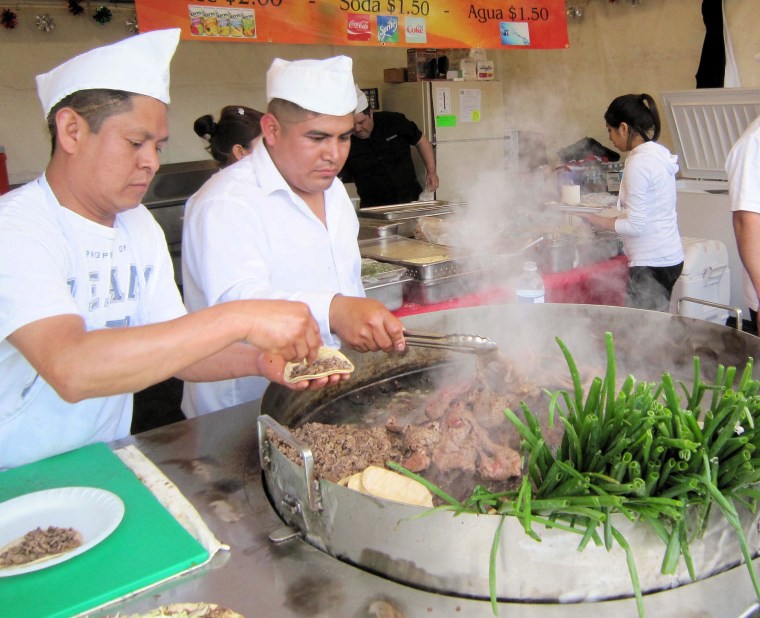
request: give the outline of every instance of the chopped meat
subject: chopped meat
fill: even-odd
[[[331,425],[320,423],[309,423],[291,430],[296,438],[311,448],[314,459],[315,472],[318,477],[334,482],[363,470],[370,465],[384,467],[387,461],[402,462],[401,438],[381,427],[365,428],[354,425]],[[299,462],[299,457],[294,450],[271,433],[271,438],[277,447],[292,461]]]
[[[337,355],[320,357],[312,363],[302,362],[293,367],[290,373],[290,378],[293,379],[304,376],[318,375],[328,371],[339,370],[350,370],[352,365]]]
[[[20,539],[9,546],[7,550],[0,554],[0,567],[8,567],[22,565],[36,560],[70,551],[82,545],[82,535],[74,529],[49,526],[45,531],[39,527],[27,533]]]
[[[400,463],[408,470],[420,474],[452,495],[464,500],[478,483],[494,491],[515,487],[523,472],[519,433],[505,417],[505,407],[519,411],[521,402],[539,398],[541,390],[523,376],[514,364],[497,354],[477,363],[476,371],[464,380],[448,384],[425,397],[423,392],[412,396],[401,381],[396,387],[402,396],[363,414],[363,419],[371,424],[384,423],[384,427],[370,427],[355,425],[336,425],[311,422],[291,430],[294,436],[312,448],[317,476],[335,482],[362,471],[370,465],[383,466],[389,461]],[[294,462],[299,462],[297,453],[272,436],[276,445]],[[558,423],[556,428],[547,428],[547,441],[556,445],[562,434]],[[363,406],[372,399],[366,394]],[[390,382],[378,389],[388,389]]]

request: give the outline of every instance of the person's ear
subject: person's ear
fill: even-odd
[[[65,107],[56,112],[55,116],[56,128],[56,147],[69,154],[75,153],[79,146],[84,133],[89,127],[83,117],[69,107]]]
[[[620,126],[618,127],[618,131],[619,131],[622,137],[628,137],[630,130],[630,128],[628,124],[624,122],[621,122]]]
[[[232,153],[235,159],[239,160],[246,156],[249,151],[239,144],[235,144],[232,149]]]
[[[270,113],[266,113],[261,119],[260,123],[262,132],[262,136],[267,146],[273,146],[276,142],[282,131],[282,127],[276,117]]]

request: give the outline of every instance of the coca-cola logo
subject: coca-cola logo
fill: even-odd
[[[359,21],[355,21],[351,20],[353,21],[349,21],[348,26],[349,30],[356,30],[369,31],[370,26],[369,22]]]
[[[407,26],[406,31],[407,33],[412,34],[422,34],[426,31],[425,30],[423,26],[418,24],[418,25],[411,26]]]

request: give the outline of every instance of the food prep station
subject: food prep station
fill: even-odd
[[[459,570],[488,561],[489,546],[473,540],[470,523],[449,514],[444,540],[425,519],[417,520],[424,533],[420,538],[409,538],[404,521],[394,522],[399,513],[409,514],[362,495],[346,500],[346,488],[321,487],[328,518],[321,524],[351,552],[333,555],[306,541],[295,523],[312,517],[307,496],[289,490],[287,479],[278,482],[260,450],[256,419],[260,412],[275,414],[284,424],[337,395],[333,391],[296,395],[279,388],[266,394],[264,400],[153,430],[112,444],[113,448],[133,443],[188,497],[217,537],[231,546],[231,552],[222,552],[201,569],[89,615],[95,618],[126,616],[175,602],[214,602],[247,616],[309,616],[386,617],[450,616],[531,618],[636,617],[635,600],[628,594],[602,600],[551,598],[557,588],[594,589],[604,576],[589,577],[585,571],[560,566],[565,558],[573,564],[575,547],[539,543],[514,531],[515,555],[507,548],[500,561],[500,575],[510,572],[511,582],[504,585],[518,597],[527,590],[521,563],[509,559],[525,551],[533,556],[529,589],[546,593],[548,598],[512,598],[499,603],[495,614],[482,589],[473,594],[441,591],[435,586],[452,577],[461,591],[471,584],[469,579],[447,574],[446,560]],[[543,305],[533,309],[531,323],[552,324],[564,332],[573,325],[588,329],[603,325],[623,334],[628,324],[633,330],[621,340],[640,346],[635,334],[644,323],[658,327],[659,334],[642,343],[646,348],[679,349],[683,367],[694,352],[731,365],[744,354],[758,355],[757,340],[749,335],[695,319],[613,307]],[[727,536],[711,540],[707,548],[692,547],[695,553],[725,565],[697,580],[644,594],[647,617],[747,617],[757,615],[758,606],[746,567],[728,556],[731,539]],[[489,336],[492,324],[510,324],[524,308],[514,306],[507,308],[486,307],[415,316],[405,320],[406,327],[423,330],[470,329],[476,324]],[[367,356],[357,367],[359,381],[378,374],[373,363],[390,363],[379,354]],[[435,564],[440,573],[426,575],[426,565]],[[513,336],[523,344],[530,337],[524,332]],[[410,557],[394,562],[394,552]]]
[[[524,260],[536,261],[542,274],[549,275],[591,266],[618,256],[623,249],[619,235],[609,232],[588,232],[582,236],[574,233],[571,226],[558,224],[554,227],[534,227],[516,234],[505,232],[500,239],[496,234],[485,242],[463,230],[470,214],[467,204],[439,200],[366,208],[359,211],[359,247],[363,259],[390,263],[406,270],[406,277],[400,277],[393,283],[386,282],[381,286],[373,279],[364,280],[367,295],[382,301],[392,310],[398,310],[402,304],[430,306],[490,290],[492,296],[496,288],[501,296],[508,296],[515,278],[521,271]]]

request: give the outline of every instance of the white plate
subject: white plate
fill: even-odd
[[[27,494],[0,503],[0,548],[22,537],[28,532],[38,527],[45,529],[50,526],[75,528],[83,537],[82,545],[71,551],[31,564],[0,568],[0,577],[4,577],[26,573],[49,567],[68,560],[86,551],[99,543],[112,533],[122,520],[124,513],[124,504],[118,496],[108,491],[90,487],[65,487]]]

